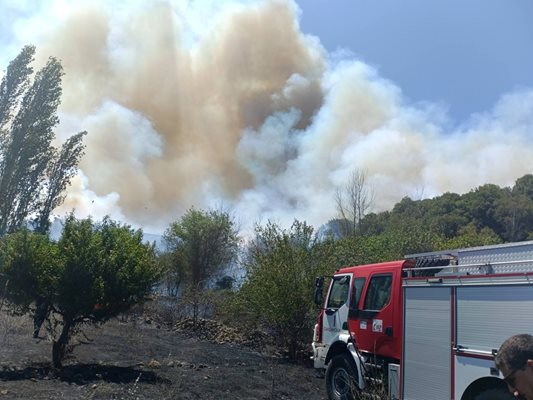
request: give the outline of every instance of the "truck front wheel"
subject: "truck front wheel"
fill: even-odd
[[[329,400],[355,400],[358,389],[356,379],[357,373],[355,364],[349,355],[345,354],[341,354],[334,357],[329,364],[326,371],[326,386]]]

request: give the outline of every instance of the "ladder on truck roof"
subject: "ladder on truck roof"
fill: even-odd
[[[533,272],[533,241],[511,243],[441,251],[406,255],[405,259],[413,260],[416,265],[412,268],[405,268],[409,276],[435,276],[458,275],[475,275],[521,273]]]

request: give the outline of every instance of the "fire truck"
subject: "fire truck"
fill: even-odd
[[[494,363],[494,356],[503,341],[514,334],[523,333],[533,334],[533,241],[408,255],[403,260],[343,268],[336,271],[332,277],[318,277],[315,284],[315,301],[320,307],[312,344],[314,367],[325,373],[327,394],[330,400],[346,400],[362,398],[380,398],[412,400],[459,400],[514,399]],[[325,299],[323,295],[324,281],[331,278]]]

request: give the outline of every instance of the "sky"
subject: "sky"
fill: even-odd
[[[318,227],[336,216],[334,190],[347,184],[353,171],[363,171],[374,194],[373,211],[387,210],[406,195],[416,199],[436,196],[448,191],[464,193],[488,182],[508,187],[521,175],[533,172],[533,26],[527,23],[533,11],[531,1],[387,0],[373,2],[366,0],[226,0],[147,0],[87,1],[52,0],[42,1],[0,0],[0,67],[2,72],[26,43],[37,45],[36,70],[51,56],[59,58],[64,66],[63,97],[59,111],[58,142],[79,131],[86,130],[86,153],[63,205],[55,213],[60,216],[73,209],[81,217],[90,215],[97,219],[107,215],[157,234],[191,207],[230,209],[244,230],[269,220],[288,226],[295,217]]]
[[[303,32],[316,35],[328,50],[347,49],[356,57],[376,67],[383,76],[391,80],[401,88],[404,95],[412,101],[429,101],[438,103],[447,108],[455,123],[460,123],[474,113],[484,112],[492,107],[503,93],[522,87],[533,87],[533,27],[530,22],[533,15],[533,3],[528,0],[507,1],[503,0],[434,0],[430,1],[412,0],[382,0],[378,2],[365,0],[336,0],[332,2],[316,0],[302,0],[297,3],[302,7],[301,28]]]

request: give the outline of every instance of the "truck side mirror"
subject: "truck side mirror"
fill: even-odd
[[[323,276],[321,277],[317,277],[315,281],[314,300],[315,304],[319,306],[322,305],[323,299],[323,290],[324,278]]]

